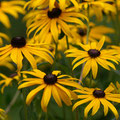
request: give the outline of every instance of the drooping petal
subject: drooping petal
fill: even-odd
[[[61,107],[62,105],[62,103],[58,92],[55,86],[53,86],[52,89],[52,93],[53,97],[58,105]]]
[[[38,87],[32,90],[27,96],[26,100],[26,104],[29,105],[36,95],[36,94],[44,88],[46,87],[46,84],[42,84],[44,85],[41,85]]]
[[[106,116],[108,112],[108,106],[106,102],[107,101],[101,98],[100,101],[104,107],[104,115]]]
[[[88,113],[90,110],[94,105],[94,104],[98,105],[96,103],[96,99],[93,99],[87,106],[84,111],[84,115],[86,119],[88,115]]]
[[[72,109],[73,110],[74,110],[79,106],[82,104],[86,103],[94,99],[91,95],[90,97],[86,97],[86,99],[82,100],[79,101],[75,103]]]
[[[47,112],[47,107],[51,97],[52,89],[52,85],[47,85],[44,90],[42,98],[42,100],[40,100],[43,101],[43,105],[42,105],[42,101],[41,103],[41,106],[44,112]]]
[[[94,106],[93,104],[92,115],[95,115],[100,107],[100,100],[98,99],[96,99]]]
[[[105,37],[102,37],[102,38],[97,45],[96,49],[97,47],[97,50],[101,50],[102,47],[105,41]]]

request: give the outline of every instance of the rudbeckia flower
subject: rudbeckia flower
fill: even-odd
[[[1,47],[0,50],[0,60],[2,60],[6,58],[6,57],[10,55],[11,58],[13,62],[17,64],[18,71],[19,71],[23,68],[22,67],[23,54],[25,57],[30,63],[33,69],[36,69],[37,67],[36,62],[33,56],[31,55],[33,54],[40,57],[44,59],[48,62],[52,64],[53,62],[53,57],[52,53],[48,50],[46,48],[42,47],[44,45],[42,44],[31,44],[27,43],[25,38],[23,37],[15,37],[11,40],[11,44],[9,45],[4,46],[6,47]],[[40,46],[41,47],[36,47],[36,46]]]
[[[79,8],[82,10],[84,10],[85,9],[86,11],[89,5],[89,10],[90,16],[91,16],[95,15],[98,19],[99,21],[103,19],[103,13],[106,13],[108,16],[109,13],[116,14],[116,10],[115,6],[114,6],[108,3],[113,2],[115,1],[113,0],[81,0],[83,1],[79,4]]]
[[[25,6],[26,9],[27,5],[30,9],[31,7],[34,8],[44,8],[48,6],[49,6],[50,11],[51,10],[55,7],[55,3],[58,1],[55,0],[31,0],[27,2]],[[64,9],[65,9],[66,3],[67,2],[69,1],[67,0],[58,0],[61,5],[63,8]],[[78,10],[78,2],[75,0],[68,0],[73,3],[73,4]]]
[[[63,5],[59,4],[57,4],[50,12],[50,9],[48,8],[44,10],[36,10],[32,11],[29,13],[28,14],[26,18],[27,20],[27,32],[28,30],[27,34],[28,36],[35,30],[34,36],[39,33],[40,34],[39,36],[42,40],[46,35],[47,37],[48,32],[51,32],[54,39],[54,40],[58,40],[59,32],[58,26],[60,26],[61,31],[62,31],[68,36],[72,36],[70,29],[68,25],[68,23],[72,23],[81,25],[85,25],[84,24],[80,19],[80,18],[88,20],[87,19],[87,17],[82,14],[71,10],[71,8],[69,8],[63,9]]]
[[[85,50],[71,49],[68,50],[64,53],[67,53],[67,57],[75,57],[75,58],[72,63],[73,65],[74,63],[73,70],[80,65],[84,63],[85,63],[83,70],[83,72],[82,76],[85,77],[89,72],[91,68],[92,70],[92,74],[94,79],[96,78],[98,70],[98,64],[102,66],[104,68],[108,70],[110,70],[110,67],[114,69],[114,70],[116,69],[112,62],[118,63],[117,61],[118,59],[113,55],[116,54],[114,50],[110,49],[105,49],[101,50],[102,47],[104,43],[105,39],[105,37],[104,37],[98,42],[91,42],[90,44],[84,45],[80,43],[79,42],[80,47],[81,47]]]
[[[112,92],[114,89],[111,85],[107,87],[104,91],[98,88],[88,88],[84,87],[83,89],[79,90],[73,90],[76,92],[81,94],[78,95],[78,99],[80,99],[79,101],[74,104],[73,109],[73,110],[77,108],[79,106],[85,103],[90,102],[87,106],[84,111],[84,115],[86,119],[87,117],[89,112],[92,108],[92,116],[96,114],[100,107],[100,104],[102,104],[104,108],[104,115],[106,116],[108,113],[109,108],[113,113],[115,116],[117,120],[119,116],[119,115],[116,109],[112,103],[108,101],[110,101],[120,103],[120,94],[113,94]]]
[[[111,34],[115,32],[114,29],[101,25],[96,26],[94,23],[90,23],[89,25],[90,27],[89,38],[89,42],[93,41],[95,42],[97,40],[102,39],[100,38],[104,35],[106,39],[105,40],[110,43],[111,41],[110,37],[104,34],[108,34],[112,33]],[[80,42],[86,44],[87,36],[87,27],[86,25],[82,26],[79,25],[75,26],[71,25],[70,27],[71,31],[73,34],[73,38],[69,37],[68,38],[70,43],[75,44],[79,43]]]
[[[10,77],[5,76],[4,74],[0,73],[0,77],[4,78],[1,80],[0,81],[0,85],[2,85],[1,92],[2,94],[4,92],[4,88],[9,86],[10,85],[11,85],[13,80],[17,80],[18,82],[19,78],[19,75],[18,77],[17,73],[12,74]]]
[[[8,40],[9,40],[9,37],[5,34],[0,32],[0,46],[3,45],[3,39]]]
[[[63,85],[71,86],[72,87],[81,88],[81,86],[77,83],[73,81],[77,79],[71,77],[67,75],[59,75],[60,73],[60,71],[53,71],[52,73],[46,74],[45,73],[41,71],[36,69],[37,70],[31,71],[33,72],[29,71],[24,71],[23,73],[32,75],[36,77],[37,78],[29,78],[23,79],[24,83],[23,83],[17,88],[19,89],[28,87],[38,85],[38,87],[32,90],[27,96],[26,100],[26,104],[29,105],[32,101],[38,92],[42,90],[43,89],[44,89],[43,96],[42,94],[41,106],[44,112],[48,111],[47,110],[47,107],[51,97],[52,95],[57,104],[61,107],[62,105],[61,99],[66,105],[70,105],[72,104],[71,99],[76,99],[76,97],[77,97],[75,93],[74,93],[70,90],[64,87]]]
[[[5,27],[10,28],[11,27],[9,19],[7,15],[5,14],[8,14],[14,17],[14,18],[18,18],[18,13],[24,14],[26,12],[23,10],[23,6],[25,3],[26,2],[21,0],[17,1],[18,0],[5,1],[1,0],[3,1],[0,1],[0,21]]]

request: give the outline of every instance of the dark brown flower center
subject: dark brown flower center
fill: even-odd
[[[12,37],[11,43],[12,47],[22,48],[23,47],[26,45],[26,41],[24,37],[14,37],[13,39]]]
[[[62,11],[61,9],[57,8],[53,8],[52,11],[48,11],[48,16],[50,19],[57,18],[61,15]]]
[[[81,0],[81,3],[86,2],[85,0]]]
[[[113,2],[111,1],[107,1],[109,2],[105,2],[111,5],[113,5]]]
[[[52,47],[48,49],[52,52],[54,51],[54,48],[53,49]]]
[[[53,74],[48,74],[44,76],[44,82],[49,85],[52,85],[56,83],[57,81],[57,76]]]
[[[91,58],[95,58],[99,56],[100,56],[101,53],[99,53],[101,52],[95,49],[91,49],[88,51],[88,55],[89,54]]]
[[[87,34],[87,30],[85,29],[80,28],[78,31],[79,35],[83,37],[84,36]]]
[[[101,90],[94,90],[93,95],[95,98],[104,98],[105,96],[105,92]]]

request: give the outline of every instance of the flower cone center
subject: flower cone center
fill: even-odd
[[[104,91],[100,90],[94,90],[93,95],[95,98],[104,98],[105,96],[105,95]]]
[[[57,76],[53,74],[48,74],[44,76],[44,82],[47,84],[52,85],[56,83],[57,81]]]
[[[85,29],[80,28],[78,31],[79,35],[81,36],[85,36],[87,34],[87,30]]]
[[[86,2],[85,0],[81,0],[81,3]]]
[[[111,1],[107,1],[109,2],[105,2],[111,5],[113,5],[113,2]]]
[[[14,37],[13,39],[12,37],[11,43],[12,47],[22,48],[23,47],[26,45],[26,41],[24,37]]]
[[[57,8],[53,8],[52,11],[48,11],[48,16],[50,19],[57,18],[61,15],[62,11],[61,9]]]
[[[99,51],[95,49],[91,49],[88,51],[88,55],[89,54],[91,58],[95,58],[99,56],[100,56],[100,51]]]

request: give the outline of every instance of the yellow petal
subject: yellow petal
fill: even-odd
[[[51,97],[52,89],[52,85],[47,85],[45,89],[44,90],[42,98],[41,102],[42,100],[43,102],[43,106],[41,103],[41,106],[44,112],[47,112],[47,109],[46,109],[48,105],[49,101]]]
[[[106,116],[108,112],[108,106],[105,99],[103,98],[104,99],[101,98],[100,100],[101,102],[104,107],[104,115]]]
[[[98,110],[100,107],[100,103],[99,99],[96,99],[94,106],[93,104],[92,115],[95,115]]]
[[[58,92],[60,97],[64,103],[68,106],[72,105],[72,103],[70,97],[61,89],[60,89],[57,87]]]
[[[98,66],[95,60],[93,59],[92,58],[91,63],[92,73],[94,80],[96,78],[98,70]]]
[[[82,100],[79,101],[74,104],[72,110],[74,110],[79,106],[82,104],[86,103],[92,100],[93,99],[94,99],[91,95],[90,97],[86,97],[86,99]]]
[[[22,48],[22,50],[21,48],[22,52],[26,58],[30,63],[33,69],[36,69],[37,67],[36,62],[34,58],[29,52],[27,49],[28,48]]]
[[[86,77],[89,72],[91,68],[91,59],[87,61],[84,66],[82,75],[84,79],[85,76]]]
[[[56,70],[51,73],[54,74],[57,76],[59,74],[61,74],[61,71],[58,71]]]
[[[26,104],[29,105],[38,92],[42,90],[42,89],[46,87],[46,84],[44,84],[40,86],[31,91],[27,96],[26,100]]]
[[[105,41],[105,38],[104,35],[97,45],[96,49],[97,48],[98,50],[102,50],[101,49]]]
[[[84,115],[86,119],[88,115],[88,113],[90,110],[94,105],[94,104],[98,105],[96,103],[96,99],[93,99],[87,106],[84,111]]]
[[[53,97],[58,105],[61,107],[62,105],[62,103],[59,95],[57,90],[55,86],[53,86],[52,89],[52,93]]]

